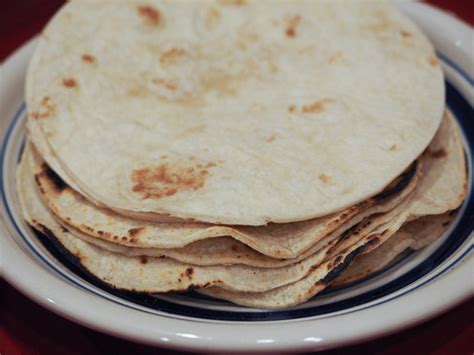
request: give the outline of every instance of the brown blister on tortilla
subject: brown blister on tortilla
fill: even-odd
[[[277,134],[276,133],[272,133],[266,140],[266,142],[270,143],[274,141],[277,137]]]
[[[137,7],[137,9],[138,13],[146,24],[152,26],[159,26],[161,21],[161,16],[162,18],[160,11],[156,8],[150,5],[141,5]]]
[[[145,256],[140,256],[140,263],[142,264],[146,264],[148,261],[147,257]]]
[[[111,237],[111,233],[100,230],[98,230],[97,233],[99,236],[104,237],[110,238]],[[115,238],[116,239],[117,239],[116,235]]]
[[[302,108],[302,112],[305,113],[320,113],[324,111],[326,106],[327,105],[335,102],[335,100],[330,98],[325,98],[323,99],[308,105],[303,106]]]
[[[167,162],[155,166],[139,168],[133,171],[131,176],[131,180],[133,184],[132,191],[141,195],[143,199],[159,199],[171,196],[184,191],[194,191],[203,187],[209,174],[208,169],[216,166],[212,162],[205,164],[173,163]]]
[[[217,3],[221,5],[234,5],[241,6],[245,4],[246,2],[246,0],[217,0]]]
[[[142,232],[144,228],[132,228],[128,230],[128,234],[133,238],[139,237],[137,236],[139,235],[141,231]]]
[[[154,84],[163,86],[167,89],[171,91],[175,91],[178,87],[178,85],[175,81],[159,78],[153,78],[152,81]]]
[[[172,48],[162,53],[160,57],[160,63],[164,66],[170,65],[175,63],[179,61],[179,59],[186,55],[186,50],[182,48]]]
[[[334,219],[330,220],[327,224],[328,227],[331,227],[333,225],[337,226],[340,225],[355,215],[363,208],[363,204],[364,202],[361,203],[357,205],[353,206],[352,206],[347,209]]]
[[[428,59],[428,63],[432,66],[435,67],[439,65],[439,61],[435,54],[431,55]]]
[[[328,184],[332,182],[332,181],[331,177],[325,174],[320,174],[318,178],[323,182]]]
[[[291,17],[286,28],[285,32],[286,36],[292,38],[296,37],[296,29],[299,24],[301,21],[301,16],[297,15],[292,17]]]
[[[387,15],[383,12],[379,11],[377,11],[374,17],[374,18],[377,22],[366,26],[364,26],[364,29],[368,30],[376,35],[382,32],[384,32],[391,28],[394,25],[392,25],[390,20]]]
[[[329,64],[333,64],[337,62],[341,59],[342,59],[343,55],[342,51],[337,51],[329,57],[328,62]]]
[[[49,96],[44,96],[39,105],[39,110],[31,113],[31,117],[34,119],[43,119],[48,118],[54,115],[56,111],[56,108]]]
[[[81,56],[82,61],[89,64],[92,64],[96,62],[96,58],[93,56],[89,54],[86,54],[86,53]]]
[[[65,77],[62,81],[62,85],[66,87],[67,88],[76,88],[78,85],[75,79],[70,77],[66,78]]]
[[[408,38],[412,37],[413,34],[411,32],[404,30],[400,30],[400,35],[404,38]]]
[[[127,95],[131,97],[145,97],[149,95],[150,95],[150,90],[144,86],[142,86],[136,85],[127,91]]]
[[[211,29],[211,30],[215,28],[218,24],[220,21],[221,14],[220,13],[218,10],[212,7],[208,9],[206,16],[205,21],[207,28]]]

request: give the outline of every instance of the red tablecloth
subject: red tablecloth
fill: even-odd
[[[0,355],[59,354],[86,354],[90,355],[107,354],[149,354],[156,353],[156,349],[135,344],[92,331],[59,317],[35,304],[15,290],[4,281],[0,279]],[[474,354],[474,300],[466,302],[445,314],[418,326],[393,335],[363,344],[327,352],[327,354],[345,353],[352,354],[460,354]],[[3,1],[0,7],[0,61],[25,41],[38,32],[63,1],[59,0],[17,0],[15,1]],[[455,13],[469,23],[474,24],[474,0],[432,0],[431,3]],[[160,349],[160,353],[176,353]]]

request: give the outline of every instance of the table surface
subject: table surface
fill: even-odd
[[[99,333],[73,323],[50,312],[31,301],[0,279],[0,355],[59,354],[151,354],[156,353],[157,349],[132,343]],[[369,342],[345,348],[324,352],[328,354],[373,354],[474,354],[474,300],[471,299],[446,313],[420,325],[392,335]],[[17,0],[15,1],[4,1],[0,7],[0,61],[4,59],[15,49],[38,32],[64,1],[58,0]],[[455,14],[472,25],[474,21],[474,1],[466,0],[434,0],[429,2]],[[159,353],[177,354],[177,352],[160,349]]]

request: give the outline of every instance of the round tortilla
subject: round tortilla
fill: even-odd
[[[124,214],[154,220],[163,220],[164,216],[224,224],[258,225],[299,221],[327,215],[358,203],[379,192],[412,163],[430,142],[440,123],[444,101],[443,75],[432,46],[415,25],[386,2],[306,1],[280,3],[270,7],[262,1],[216,2],[168,2],[155,0],[146,3],[70,1],[53,19],[42,34],[28,72],[27,85],[28,126],[34,143],[48,162],[65,181],[91,200]]]
[[[64,183],[44,162],[29,144],[24,152],[29,162],[39,194],[46,205],[64,225],[101,240],[129,247],[153,249],[154,256],[161,251],[166,256],[176,256],[180,260],[190,254],[202,255],[203,251],[213,250],[215,258],[206,258],[205,262],[221,264],[223,259],[237,261],[244,264],[257,262],[259,266],[266,265],[268,260],[273,260],[268,264],[274,265],[273,258],[298,259],[306,257],[326,243],[335,238],[370,215],[388,212],[397,206],[413,192],[422,174],[421,162],[417,162],[385,189],[383,193],[340,212],[327,216],[306,221],[254,227],[242,226],[228,226],[192,223],[151,223],[124,217],[108,209],[99,208]],[[286,264],[286,260],[280,260],[278,264]],[[262,258],[260,254],[266,255],[271,258]]]

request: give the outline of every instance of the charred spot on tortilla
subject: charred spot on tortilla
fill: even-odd
[[[354,258],[358,255],[363,252],[366,247],[367,244],[366,244],[359,247],[346,256],[342,262],[341,262],[327,274],[324,278],[319,281],[322,285],[323,284],[327,285],[344,271],[350,264]]]
[[[100,230],[98,230],[97,233],[99,236],[110,238],[112,236],[111,233]]]
[[[403,190],[410,182],[414,177],[417,171],[418,166],[419,162],[416,159],[413,164],[398,177],[394,180],[380,193],[374,196],[373,199],[377,202],[387,198]]]
[[[155,297],[148,295],[151,293],[144,291],[132,290],[128,290],[117,287],[99,278],[92,273],[84,266],[79,258],[68,250],[59,240],[51,230],[42,224],[37,223],[33,226],[36,234],[44,236],[46,238],[39,238],[44,247],[58,260],[70,270],[77,275],[91,284],[116,296],[135,302],[144,306],[152,306],[157,303],[157,299]]]
[[[37,186],[41,194],[43,195],[45,194],[45,190],[43,186],[41,181],[40,174],[35,174],[34,179]]]
[[[143,264],[147,264],[148,260],[148,259],[147,257],[142,255],[141,257],[140,255],[140,263]]]
[[[128,234],[133,238],[138,236],[138,234],[145,228],[132,228],[128,230]]]
[[[366,245],[367,247],[371,247],[376,245],[380,243],[381,241],[380,236],[383,236],[389,232],[388,228],[387,230],[383,231],[380,235],[378,234],[377,234],[370,238]]]
[[[61,178],[60,178],[58,174],[51,169],[47,164],[43,164],[42,167],[42,172],[50,183],[54,188],[56,192],[61,192],[69,187],[68,186]]]
[[[339,256],[336,256],[332,263],[333,266],[337,265],[338,264],[339,264],[342,259],[342,255],[337,255]]]

